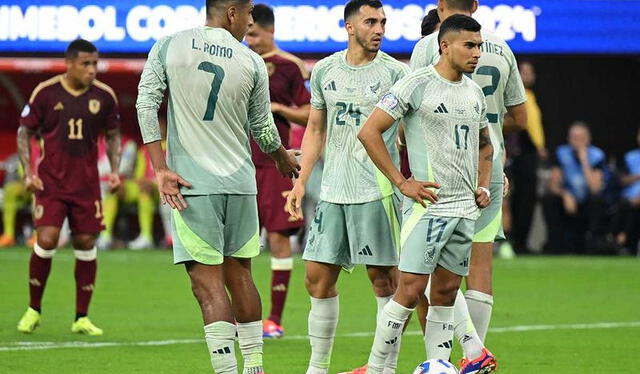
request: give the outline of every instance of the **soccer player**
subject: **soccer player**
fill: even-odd
[[[2,225],[4,231],[0,238],[0,248],[16,246],[15,233],[15,229],[17,214],[20,207],[26,205],[30,200],[31,196],[24,183],[23,178],[23,172],[19,165],[19,158],[16,153],[3,161],[5,173],[3,190]]]
[[[449,359],[454,331],[454,303],[462,276],[467,275],[475,220],[490,201],[489,187],[493,154],[487,123],[485,98],[479,86],[463,74],[473,72],[478,62],[482,41],[479,24],[470,16],[456,15],[445,20],[441,25],[438,38],[442,56],[436,65],[416,70],[396,84],[382,99],[361,130],[359,137],[371,158],[382,172],[409,198],[405,200],[402,234],[402,251],[399,265],[400,277],[398,288],[393,298],[384,308],[380,316],[366,373],[383,373],[384,364],[393,343],[401,335],[402,327],[431,279],[431,305],[428,312],[425,342],[428,359]],[[393,163],[384,143],[382,134],[400,119],[404,120],[411,171],[417,180],[405,179]],[[440,190],[428,190],[421,181],[438,182]]]
[[[424,17],[421,23],[421,37],[426,37],[434,32],[438,29],[440,24],[440,20],[438,14],[437,7],[429,11]]]
[[[184,264],[203,315],[205,337],[214,371],[219,374],[238,373],[234,347],[237,334],[244,361],[244,374],[263,374],[261,301],[251,275],[251,259],[259,254],[259,242],[255,172],[248,138],[250,132],[264,153],[268,153],[284,176],[296,176],[299,167],[293,154],[289,154],[282,145],[270,109],[267,69],[262,59],[241,43],[252,21],[251,13],[253,5],[251,0],[206,0],[206,25],[174,34],[157,41],[150,52],[140,80],[136,107],[144,143],[148,149],[155,173],[161,200],[173,208],[172,226],[174,263]],[[166,162],[161,145],[161,134],[157,112],[167,89],[169,89]]]
[[[121,144],[119,128],[120,122],[116,95],[112,89],[96,79],[98,56],[97,47],[85,40],[79,39],[70,43],[65,53],[66,73],[47,80],[36,87],[23,111],[17,136],[18,151],[25,174],[25,186],[34,193],[34,219],[37,232],[37,241],[34,246],[29,265],[29,282],[30,300],[29,307],[18,324],[18,330],[30,334],[40,323],[41,301],[64,220],[68,217],[72,235],[72,242],[76,259],[75,273],[76,285],[76,317],[71,327],[71,331],[92,336],[102,335],[103,331],[92,323],[87,316],[89,305],[95,285],[97,263],[95,242],[98,233],[103,229],[99,178],[97,167],[97,142],[99,135],[106,132],[106,139],[111,168],[109,183],[112,192],[120,186],[119,170]],[[31,169],[30,140],[37,133],[43,140],[43,152],[37,168]]]
[[[292,181],[281,176],[277,170],[273,161],[260,152],[256,142],[251,141],[253,159],[256,169],[258,210],[260,225],[266,228],[269,247],[272,255],[271,264],[272,273],[271,290],[271,308],[269,316],[264,322],[263,333],[264,338],[279,338],[285,333],[281,321],[288,290],[290,277],[293,266],[292,252],[289,237],[305,224],[303,220],[293,220],[282,208],[286,202],[286,193],[292,189]],[[289,145],[290,122],[304,124],[308,123],[310,94],[304,84],[308,77],[308,73],[302,60],[279,49],[274,40],[274,14],[271,8],[263,4],[256,4],[252,12],[253,22],[246,36],[246,42],[250,48],[264,59],[269,75],[269,89],[271,100],[271,110],[283,144]]]
[[[295,218],[302,218],[301,206],[307,181],[323,150],[326,154],[320,197],[304,254],[305,266],[305,281],[311,302],[308,325],[311,347],[311,354],[307,374],[328,374],[339,311],[339,302],[336,284],[341,268],[350,269],[356,264],[365,264],[380,310],[392,296],[395,288],[399,234],[398,201],[391,184],[375,167],[357,138],[358,131],[383,93],[407,73],[408,67],[379,50],[385,32],[386,18],[381,2],[374,0],[352,0],[346,4],[344,11],[345,28],[348,34],[348,48],[318,62],[312,72],[311,85],[311,110],[302,145],[301,174],[287,200],[287,209]],[[398,126],[394,125],[385,135],[386,145],[393,155],[395,164],[399,162],[395,143]],[[397,356],[389,360],[387,367],[389,373],[395,372]]]
[[[491,277],[492,271],[492,256],[493,242],[497,239],[504,239],[501,226],[502,198],[507,189],[503,170],[504,150],[503,131],[513,131],[525,129],[527,121],[525,104],[526,96],[514,55],[507,44],[493,33],[485,30],[482,34],[483,41],[482,52],[477,69],[470,76],[480,86],[487,100],[489,127],[489,131],[494,149],[494,155],[490,189],[492,199],[489,207],[483,210],[480,218],[476,221],[471,260],[470,272],[466,280],[467,290],[463,297],[457,297],[462,303],[466,300],[471,318],[480,338],[484,343],[490,320],[493,302]],[[411,59],[411,66],[414,70],[434,64],[440,57],[437,36],[433,34],[422,39],[416,44]],[[439,0],[437,5],[440,20],[446,20],[450,15],[461,14],[469,16],[478,8],[478,0]],[[464,327],[455,334],[461,341],[465,340]]]

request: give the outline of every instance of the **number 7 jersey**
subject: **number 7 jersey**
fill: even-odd
[[[183,188],[182,193],[189,195],[224,194],[256,194],[255,168],[251,160],[250,133],[264,152],[271,153],[282,145],[271,114],[267,70],[261,57],[239,42],[227,30],[202,26],[175,34],[158,40],[151,50],[139,83],[137,105],[139,122],[144,143],[161,140],[157,119],[157,115],[165,90],[169,90],[167,117],[167,163],[170,168],[192,184],[193,188]]]
[[[358,133],[382,95],[386,92],[409,71],[408,66],[396,60],[382,51],[378,52],[374,60],[365,65],[359,66],[349,65],[346,60],[346,50],[336,53],[320,61],[315,65],[311,77],[311,104],[314,109],[326,110],[326,130],[325,159],[320,198],[324,201],[340,204],[352,204],[369,202],[381,199],[393,193],[392,184],[374,165],[363,146],[357,138]],[[397,122],[382,135],[396,167],[399,163],[398,151],[395,144],[398,128]]]

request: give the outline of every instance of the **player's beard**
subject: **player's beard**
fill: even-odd
[[[372,44],[374,43],[370,42],[356,34],[355,36],[356,38],[356,42],[366,51],[370,53],[375,53],[379,51],[380,49],[380,45],[382,44],[378,44],[378,46],[373,46]]]

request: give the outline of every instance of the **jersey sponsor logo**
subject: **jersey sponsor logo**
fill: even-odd
[[[23,118],[27,117],[30,113],[30,107],[27,103],[27,105],[25,105],[21,113],[21,117]]]
[[[60,102],[59,102],[53,107],[54,111],[60,111],[64,109],[64,105]]]
[[[327,91],[337,91],[337,87],[336,86],[335,81],[332,81],[324,87],[324,90]]]
[[[93,115],[98,114],[98,111],[99,113],[101,107],[101,103],[99,100],[95,99],[91,99],[88,103],[89,110]]]
[[[397,97],[393,93],[389,92],[389,93],[385,94],[381,100],[382,105],[383,105],[389,109],[394,109],[399,105],[399,101]]]
[[[444,104],[445,103],[441,103],[434,111],[434,113],[449,113],[447,109]]]

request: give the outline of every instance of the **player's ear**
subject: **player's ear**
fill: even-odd
[[[475,13],[478,8],[479,5],[478,0],[475,0],[471,10],[472,15],[474,13]]]
[[[227,9],[227,18],[230,24],[233,24],[235,20],[237,12],[236,6],[232,5],[228,8]]]
[[[349,19],[345,20],[345,28],[348,34],[349,35],[353,35],[355,34],[354,27],[351,21],[352,21],[350,17]]]

